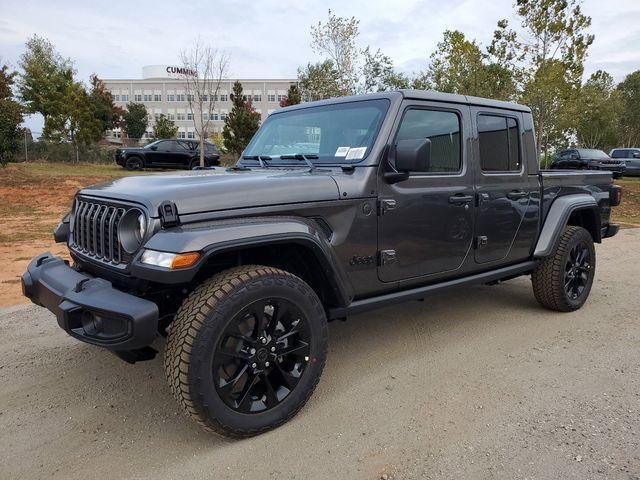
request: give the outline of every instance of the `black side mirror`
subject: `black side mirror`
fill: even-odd
[[[577,160],[579,159],[579,155],[574,153],[570,155],[570,159],[573,160]]]
[[[383,176],[388,183],[396,183],[400,181],[405,180],[409,177],[409,172],[430,171],[431,155],[431,140],[427,138],[425,139],[411,139],[398,141],[396,145],[390,145],[388,153],[388,161],[390,165],[395,166],[395,171],[386,172]]]

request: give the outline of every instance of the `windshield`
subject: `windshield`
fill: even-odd
[[[606,159],[610,158],[606,153],[600,150],[594,149],[581,149],[577,151],[579,152],[581,157],[585,158],[594,159]]]
[[[244,151],[244,157],[266,156],[273,160],[298,154],[311,155],[314,161],[337,163],[360,161],[368,155],[389,105],[389,100],[379,99],[304,108],[272,115],[265,122]]]

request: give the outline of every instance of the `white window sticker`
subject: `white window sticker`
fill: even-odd
[[[338,147],[338,149],[336,151],[334,156],[337,157],[345,157],[348,153],[350,149],[349,147]]]
[[[355,160],[364,158],[365,153],[367,147],[360,147],[358,148],[351,148],[347,154],[346,157],[347,160]]]

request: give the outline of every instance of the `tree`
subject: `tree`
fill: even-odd
[[[102,80],[98,78],[96,74],[90,76],[91,88],[89,95],[89,99],[95,112],[96,119],[100,122],[102,133],[113,128],[118,125],[120,119],[125,112],[122,108],[115,106],[112,94],[106,89]]]
[[[280,102],[280,107],[284,107],[301,103],[301,96],[299,88],[296,84],[292,84],[289,88],[286,96]]]
[[[89,145],[98,141],[102,135],[102,127],[87,93],[82,84],[74,81],[71,85],[65,87],[64,91],[59,93],[59,100],[56,104],[56,108],[49,113],[43,132],[43,138],[59,142],[69,142],[73,147],[75,154],[75,160],[79,162],[79,145]]]
[[[17,153],[20,147],[21,131],[20,125],[23,120],[22,114],[23,110],[20,104],[13,99],[13,88],[16,72],[10,71],[7,65],[3,65],[0,69],[0,165],[3,166]]]
[[[391,58],[384,54],[378,49],[374,53],[368,45],[362,52],[364,62],[362,68],[361,93],[367,93],[410,88],[412,81],[405,75],[395,71]]]
[[[182,78],[185,82],[186,91],[189,108],[192,114],[195,133],[199,136],[200,146],[200,166],[205,167],[205,153],[204,142],[210,132],[210,127],[222,80],[228,73],[229,60],[226,55],[211,47],[203,44],[199,37],[194,43],[190,50],[181,52],[180,57],[183,68]]]
[[[300,88],[303,94],[311,101],[326,99],[343,95],[340,85],[340,76],[338,72],[335,68],[332,60],[326,60],[316,64],[309,63],[304,69],[298,69],[298,76]]]
[[[225,121],[223,132],[224,144],[228,151],[235,153],[239,155],[241,154],[259,127],[260,119],[260,114],[254,110],[250,100],[245,102],[243,98],[243,90],[240,81],[235,81],[233,87],[233,92],[230,97],[233,105],[231,110]]]
[[[622,106],[620,113],[620,138],[619,136],[620,145],[632,147],[640,145],[640,69],[626,76],[624,80],[617,86],[616,91],[619,96]]]
[[[337,74],[337,83],[341,95],[355,94],[357,90],[357,84],[359,79],[358,64],[359,51],[356,45],[356,39],[359,34],[359,21],[354,17],[346,18],[338,17],[329,9],[326,23],[319,21],[316,26],[311,28],[311,47],[315,52],[327,55],[332,62]]]
[[[496,31],[494,41],[485,54],[477,42],[468,40],[461,31],[444,31],[443,41],[438,43],[435,51],[430,58],[430,63],[423,77],[425,84],[437,91],[505,100],[511,100],[516,94],[516,85],[514,79],[514,72],[509,61],[499,61],[498,57],[508,55],[502,51],[507,49],[507,45],[500,45],[496,37],[502,35],[502,31]]]
[[[178,134],[178,128],[172,120],[168,119],[165,115],[161,114],[157,120],[153,128],[154,139],[169,139],[176,138]]]
[[[576,135],[580,147],[603,149],[616,146],[619,129],[619,113],[622,109],[619,93],[615,89],[613,78],[606,72],[599,70],[593,74],[581,88],[577,98],[577,102],[573,105],[574,111],[573,115]]]
[[[20,58],[19,64],[22,71],[17,83],[19,95],[29,113],[39,113],[43,115],[45,123],[50,115],[61,108],[60,104],[65,95],[65,91],[73,82],[74,69],[71,60],[62,57],[55,49],[52,43],[44,38],[35,35],[26,41],[26,51]]]
[[[127,110],[123,116],[123,128],[128,137],[137,140],[139,140],[144,134],[148,125],[148,115],[147,110],[144,104],[131,102],[127,106]]]
[[[532,109],[537,137],[537,153],[546,156],[547,150],[557,144],[561,137],[565,137],[568,126],[567,117],[562,113],[570,110],[566,107],[573,102],[581,81],[584,62],[588,48],[592,44],[594,37],[586,32],[591,23],[591,18],[583,14],[578,0],[516,0],[516,6],[524,31],[524,38],[516,41],[522,48],[525,55],[526,71],[522,101]]]

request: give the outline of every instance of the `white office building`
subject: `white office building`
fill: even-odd
[[[143,66],[141,79],[103,79],[106,88],[113,96],[116,105],[124,108],[130,102],[142,103],[146,106],[149,116],[149,123],[144,138],[152,138],[154,121],[162,114],[174,121],[178,129],[180,138],[196,138],[193,116],[188,103],[182,68],[178,66],[164,65]],[[263,122],[270,113],[279,108],[279,102],[286,96],[289,86],[296,83],[296,79],[239,79],[243,86],[244,99],[251,99],[253,106],[261,115]],[[232,106],[230,96],[235,79],[222,81],[215,104],[210,134],[222,132],[224,121]],[[120,129],[107,132],[107,140],[113,143],[120,143],[122,136]]]

